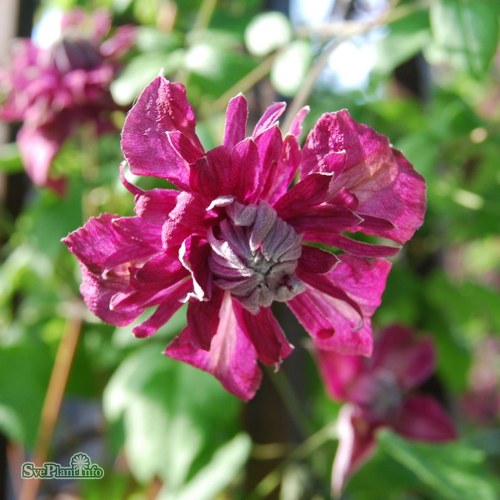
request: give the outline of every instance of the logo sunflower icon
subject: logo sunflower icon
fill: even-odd
[[[70,465],[74,470],[76,475],[79,476],[83,475],[83,471],[90,467],[91,461],[88,455],[84,453],[80,452],[81,453],[76,453],[71,457],[70,461]]]

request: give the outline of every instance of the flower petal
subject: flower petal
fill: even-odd
[[[270,365],[276,364],[277,365],[293,351],[293,346],[287,341],[281,328],[270,308],[261,307],[259,311],[255,315],[249,312],[234,301],[233,306],[238,320],[244,327],[256,350],[260,361],[265,364]]]
[[[183,304],[182,300],[192,288],[190,281],[183,281],[176,286],[170,288],[168,294],[166,294],[156,310],[150,317],[140,324],[134,327],[132,331],[136,337],[141,338],[149,337],[158,331],[159,328],[169,321],[172,316]]]
[[[179,251],[179,259],[183,266],[190,272],[193,285],[193,296],[198,300],[206,300],[211,297],[212,287],[212,274],[210,273],[208,261],[210,253],[210,247],[206,241],[195,235],[191,235],[183,242]]]
[[[287,219],[287,222],[292,225],[297,233],[302,234],[312,231],[323,231],[328,233],[333,232],[340,233],[346,231],[351,231],[356,229],[362,220],[360,217],[349,209],[344,207],[334,206],[325,204],[320,206],[310,208],[305,214],[298,215]]]
[[[376,441],[374,435],[375,428],[356,415],[356,411],[354,407],[347,404],[341,408],[337,421],[337,429],[339,437],[339,442],[333,465],[332,476],[332,493],[339,498],[348,478],[373,454],[376,446]]]
[[[432,442],[442,442],[456,439],[457,435],[454,425],[450,418],[438,402],[433,397],[425,395],[412,395],[405,400],[397,421],[393,426],[394,430],[409,439]]]
[[[316,346],[320,348],[350,355],[370,355],[372,351],[371,322],[370,318],[380,303],[387,276],[391,266],[389,262],[383,260],[373,261],[367,261],[346,255],[340,255],[341,262],[329,273],[320,277],[329,281],[332,290],[327,294],[313,287],[311,279],[310,283],[306,284],[306,291],[289,301],[288,305],[308,332],[313,336]],[[333,293],[334,289],[343,291],[349,299],[349,303],[342,299],[338,293]]]
[[[256,125],[254,129],[253,136],[255,138],[264,132],[269,128],[275,125],[280,117],[286,109],[286,102],[276,102],[267,108],[263,115],[259,120]]]
[[[216,333],[212,340],[209,351],[201,349],[196,345],[188,326],[167,348],[164,353],[174,359],[186,362],[215,376],[227,390],[243,400],[247,401],[253,397],[261,382],[262,374],[257,363],[257,353],[251,341],[236,317],[230,295],[226,292],[219,314],[219,325]]]
[[[53,161],[60,149],[63,143],[71,132],[72,126],[69,122],[63,127],[54,123],[49,126],[45,126],[33,128],[26,125],[22,126],[17,135],[17,141],[20,153],[26,172],[34,184],[41,187],[49,187],[60,195],[64,194],[66,187],[65,179],[51,177],[49,173]]]
[[[121,145],[124,155],[130,165],[132,173],[139,175],[153,176],[166,179],[185,190],[189,187],[188,163],[171,144],[167,136],[166,132],[178,132],[184,135],[186,140],[190,142],[193,148],[198,149],[201,157],[203,153],[203,148],[195,133],[195,119],[193,110],[187,100],[185,89],[181,84],[172,83],[162,77],[157,77],[146,87],[128,114],[123,128]]]
[[[303,150],[302,175],[317,171],[335,172],[334,189],[348,188],[359,200],[359,212],[385,219],[393,224],[395,228],[383,230],[366,229],[366,233],[386,237],[400,243],[407,241],[422,223],[425,210],[425,184],[423,179],[413,168],[400,152],[393,149],[386,137],[377,133],[368,126],[355,122],[346,110],[323,115],[309,135]],[[346,154],[346,162],[341,170],[325,163],[325,157],[333,152]]]
[[[332,174],[326,173],[314,173],[307,176],[288,191],[278,200],[274,206],[280,217],[286,221],[296,216],[302,215],[306,211],[328,200],[332,194],[331,188],[333,179]]]
[[[382,367],[393,373],[397,379],[400,386],[404,389],[410,389],[418,386],[431,376],[435,368],[435,362],[436,356],[433,344],[431,338],[418,338],[412,329],[399,325],[392,325],[383,329],[377,339],[377,347],[374,354],[372,362],[374,368],[378,367]]]
[[[190,334],[191,341],[195,346],[207,351],[210,349],[212,339],[217,333],[219,326],[219,313],[222,305],[223,293],[219,288],[215,288],[211,299],[204,302],[191,298],[188,305],[187,316],[187,322]]]
[[[248,118],[248,106],[245,97],[241,94],[240,94],[230,100],[227,107],[226,114],[225,132],[224,133],[223,145],[230,149],[245,138],[247,118]]]
[[[299,260],[298,267],[299,271],[305,272],[311,274],[324,274],[332,270],[341,260],[335,255],[318,248],[302,245],[302,252]]]
[[[303,121],[310,111],[310,106],[305,106],[299,110],[297,114],[294,118],[290,126],[288,133],[294,136],[299,139],[302,133],[302,125]]]
[[[364,361],[364,358],[360,356],[352,356],[340,354],[336,352],[320,349],[316,349],[316,356],[318,360],[318,364],[319,370],[328,393],[332,399],[341,401],[348,399],[348,392],[350,386],[362,370]]]

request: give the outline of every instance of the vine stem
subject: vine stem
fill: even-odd
[[[49,449],[52,439],[62,403],[63,398],[82,328],[82,320],[80,317],[68,319],[63,336],[59,344],[51,374],[42,410],[37,439],[32,460],[36,467],[41,467],[48,457]],[[40,486],[40,478],[24,479],[19,496],[20,500],[35,500]]]

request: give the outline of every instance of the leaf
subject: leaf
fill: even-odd
[[[456,442],[437,445],[418,443],[411,443],[400,437],[388,431],[380,431],[377,436],[379,444],[384,451],[411,471],[429,488],[440,498],[453,500],[471,498],[478,500],[496,500],[496,495],[492,480],[485,465],[485,456],[482,451],[471,447],[461,442]]]
[[[0,145],[0,172],[8,173],[12,173],[19,172],[23,170],[23,165],[22,160],[20,156],[18,148],[16,143],[9,143]]]
[[[268,12],[257,15],[250,23],[245,31],[245,43],[247,48],[250,53],[256,56],[264,56],[281,47],[285,46],[292,39],[292,28],[288,19],[285,15],[279,12]]]
[[[2,383],[0,390],[0,428],[10,439],[28,444],[32,446],[35,441],[42,406],[49,377],[52,359],[45,345],[31,339],[27,341],[21,341],[13,345],[1,346],[0,351],[0,379]]]
[[[376,44],[377,58],[373,71],[382,74],[388,74],[394,70],[398,65],[406,61],[422,49],[430,41],[429,21],[427,12],[417,11],[410,14],[390,24],[388,27],[389,32]]]
[[[302,40],[298,40],[291,43],[288,47],[278,54],[272,68],[271,75],[271,81],[276,90],[285,96],[290,97],[296,94],[303,82],[312,63],[312,54],[309,42]]]
[[[492,2],[485,0],[441,0],[431,3],[431,25],[435,43],[436,56],[443,61],[447,60],[459,68],[467,70],[474,78],[479,78],[485,75],[489,68],[496,51],[499,36],[498,15]]]
[[[214,498],[225,488],[230,484],[242,468],[249,456],[251,447],[251,439],[245,434],[238,434],[233,439],[223,446],[218,449],[209,463],[199,471],[196,475],[187,485],[173,494],[168,484],[159,495],[159,500],[210,500]]]
[[[147,482],[157,475],[167,482],[170,488],[176,490],[186,483],[208,461],[215,450],[235,434],[237,425],[236,419],[239,401],[224,391],[215,379],[205,373],[161,355],[161,351],[157,344],[151,344],[136,351],[122,363],[112,377],[104,392],[104,410],[107,418],[113,421],[123,417],[125,432],[125,449],[131,470],[141,482]]]

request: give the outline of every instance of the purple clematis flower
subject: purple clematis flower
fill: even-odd
[[[104,39],[111,27],[111,19],[105,11],[96,11],[91,17],[76,9],[62,18],[61,38],[48,48],[41,48],[28,39],[21,39],[14,45],[10,68],[0,72],[0,93],[5,96],[0,108],[0,120],[24,122],[17,137],[21,156],[28,175],[36,185],[50,187],[62,195],[65,185],[64,179],[50,177],[50,167],[61,146],[80,123],[93,123],[97,134],[115,130],[109,113],[120,108],[113,100],[109,89],[118,69],[118,57],[124,54],[133,43],[135,32],[131,26],[124,26],[118,29],[112,38]]]
[[[122,150],[133,174],[153,176],[168,180],[178,188],[143,191],[123,178],[123,183],[135,197],[136,216],[125,218],[106,214],[89,221],[63,241],[80,260],[83,276],[81,291],[90,309],[105,321],[121,326],[132,322],[148,307],[157,306],[155,313],[133,329],[136,336],[145,337],[155,333],[184,302],[188,302],[186,327],[164,353],[214,374],[228,390],[246,401],[254,396],[262,376],[257,362],[277,366],[292,350],[270,308],[273,301],[286,302],[318,346],[345,354],[370,355],[372,348],[370,318],[379,304],[391,263],[381,257],[396,254],[398,247],[370,245],[350,239],[345,233],[379,234],[400,243],[408,239],[422,223],[425,203],[424,182],[400,153],[393,150],[386,138],[352,120],[347,111],[324,115],[310,134],[302,152],[298,140],[306,109],[301,110],[284,138],[277,124],[286,104],[277,102],[267,109],[250,136],[246,138],[247,100],[240,94],[228,103],[223,145],[205,152],[195,132],[195,117],[182,85],[158,77],[145,89],[127,116],[122,135]],[[336,246],[337,254],[317,247],[315,243]],[[290,188],[298,170],[301,179]]]
[[[387,426],[407,439],[434,442],[448,441],[457,438],[452,421],[434,397],[413,392],[431,376],[435,369],[435,353],[432,341],[429,337],[416,338],[414,330],[398,325],[393,325],[382,330],[376,341],[372,359],[350,356],[343,356],[331,351],[318,350],[319,368],[328,393],[333,399],[348,402],[340,410],[338,421],[339,445],[333,466],[332,485],[335,494],[339,495],[347,478],[361,466],[376,449],[376,430]]]

